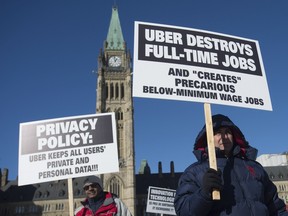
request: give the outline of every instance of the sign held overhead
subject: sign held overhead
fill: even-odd
[[[97,174],[113,172],[119,171],[115,115],[114,113],[106,113],[104,114],[99,114],[70,117],[23,123],[20,124],[19,149],[19,177],[18,184],[22,185],[45,182]]]
[[[259,46],[258,42],[254,40],[217,33],[194,29],[150,23],[139,22],[135,22],[134,51],[133,97],[140,97],[177,100],[201,102],[228,105],[267,110],[272,110],[269,92]]]

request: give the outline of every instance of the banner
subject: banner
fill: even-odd
[[[90,175],[94,175],[119,171],[115,116],[115,113],[103,113],[103,114],[79,116],[70,117],[31,122],[23,123],[20,124],[19,146],[19,162],[18,185],[24,185],[65,179]]]
[[[135,22],[134,49],[133,97],[139,97],[190,101],[219,104],[266,110],[272,110],[268,86],[259,46],[258,41],[217,33],[194,29],[150,23],[139,22]]]

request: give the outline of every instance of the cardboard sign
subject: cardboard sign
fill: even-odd
[[[254,40],[195,29],[141,22],[135,22],[134,51],[133,97],[139,97],[178,100],[219,104],[266,110],[272,110],[269,92],[264,68],[258,42]]]
[[[24,185],[52,181],[90,175],[95,175],[103,173],[118,172],[119,170],[115,117],[115,113],[105,113],[103,114],[78,116],[30,122],[20,124],[19,149],[19,174],[18,185]]]
[[[164,188],[154,187],[150,186],[148,190],[148,194],[147,203],[146,212],[155,213],[172,215],[176,215],[174,207],[174,199],[176,191],[177,190],[168,189]]]

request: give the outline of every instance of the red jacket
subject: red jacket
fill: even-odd
[[[117,214],[117,207],[115,202],[114,201],[113,196],[111,193],[107,192],[105,195],[105,199],[103,203],[97,211],[96,211],[94,215],[92,211],[89,207],[87,198],[83,203],[82,201],[82,206],[75,210],[75,216],[113,216]]]

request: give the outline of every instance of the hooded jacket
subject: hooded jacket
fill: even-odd
[[[240,129],[226,116],[218,114],[212,117],[214,131],[221,127],[228,127],[232,132],[234,144],[231,155],[228,159],[220,150],[216,148],[217,166],[222,173],[223,190],[220,192],[221,200],[213,200],[202,192],[202,182],[203,176],[209,168],[209,159],[207,151],[206,130],[205,124],[196,138],[193,151],[198,161],[187,168],[180,178],[174,202],[175,206],[175,210],[178,216],[223,216],[227,215],[240,216],[270,216],[275,215],[288,216],[288,212],[285,211],[285,204],[278,196],[276,187],[269,179],[268,175],[260,164],[255,161],[257,154],[257,150],[249,145]]]

